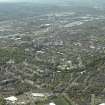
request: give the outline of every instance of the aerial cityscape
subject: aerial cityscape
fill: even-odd
[[[83,1],[85,0],[62,0],[62,2],[58,0],[54,0],[50,2],[50,0],[40,0],[35,2],[31,0],[30,2],[26,0],[20,2],[5,0],[6,1],[0,0],[0,105],[105,105],[105,6],[104,8],[105,1],[96,0],[90,1],[92,0]]]

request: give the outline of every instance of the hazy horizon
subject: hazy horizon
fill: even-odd
[[[100,0],[61,0],[63,1],[59,0],[0,0],[0,2],[32,2],[36,3],[49,4],[58,4],[56,5],[63,4],[67,4],[71,2],[76,3],[78,6],[78,4],[83,5],[97,5],[95,4],[100,5],[101,4],[102,6],[104,2],[105,4],[105,1],[101,1],[100,3]]]
[[[61,0],[63,1],[59,0],[52,0],[54,1],[48,0],[0,0],[0,2],[48,2],[48,3],[52,2],[50,3],[55,2],[70,2],[68,1],[77,2],[89,2],[100,1],[98,0]]]

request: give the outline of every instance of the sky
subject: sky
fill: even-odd
[[[0,0],[0,2],[14,2],[27,1],[44,1],[42,0]],[[47,0],[45,0],[45,1],[46,1]]]
[[[89,3],[89,4],[96,3],[98,1],[99,4],[100,2],[100,0],[0,0],[0,2],[30,2],[43,3],[63,3],[67,1],[73,1],[73,2],[86,4]],[[104,1],[105,3],[105,0],[101,0],[102,3]]]
[[[55,1],[53,2],[60,1],[72,1],[70,0],[0,0],[0,2],[21,2],[26,1],[30,2],[28,1],[41,2],[48,2]],[[89,0],[78,0],[81,1],[91,1]],[[75,1],[79,1],[77,0],[72,0]]]
[[[51,0],[0,0],[0,2],[25,2],[23,1],[28,2],[32,1],[31,2],[33,1],[34,2],[40,2],[49,1]]]
[[[43,3],[52,3],[55,2],[53,3],[59,2],[70,1],[72,0],[0,0],[0,2],[30,2]]]

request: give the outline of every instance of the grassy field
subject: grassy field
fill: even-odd
[[[36,104],[39,105],[44,105],[50,103],[55,103],[57,105],[72,105],[68,102],[67,101],[63,96],[58,96],[49,101],[45,102],[40,102]]]

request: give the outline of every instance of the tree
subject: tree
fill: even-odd
[[[6,102],[4,98],[2,97],[0,97],[0,105],[6,105]]]

